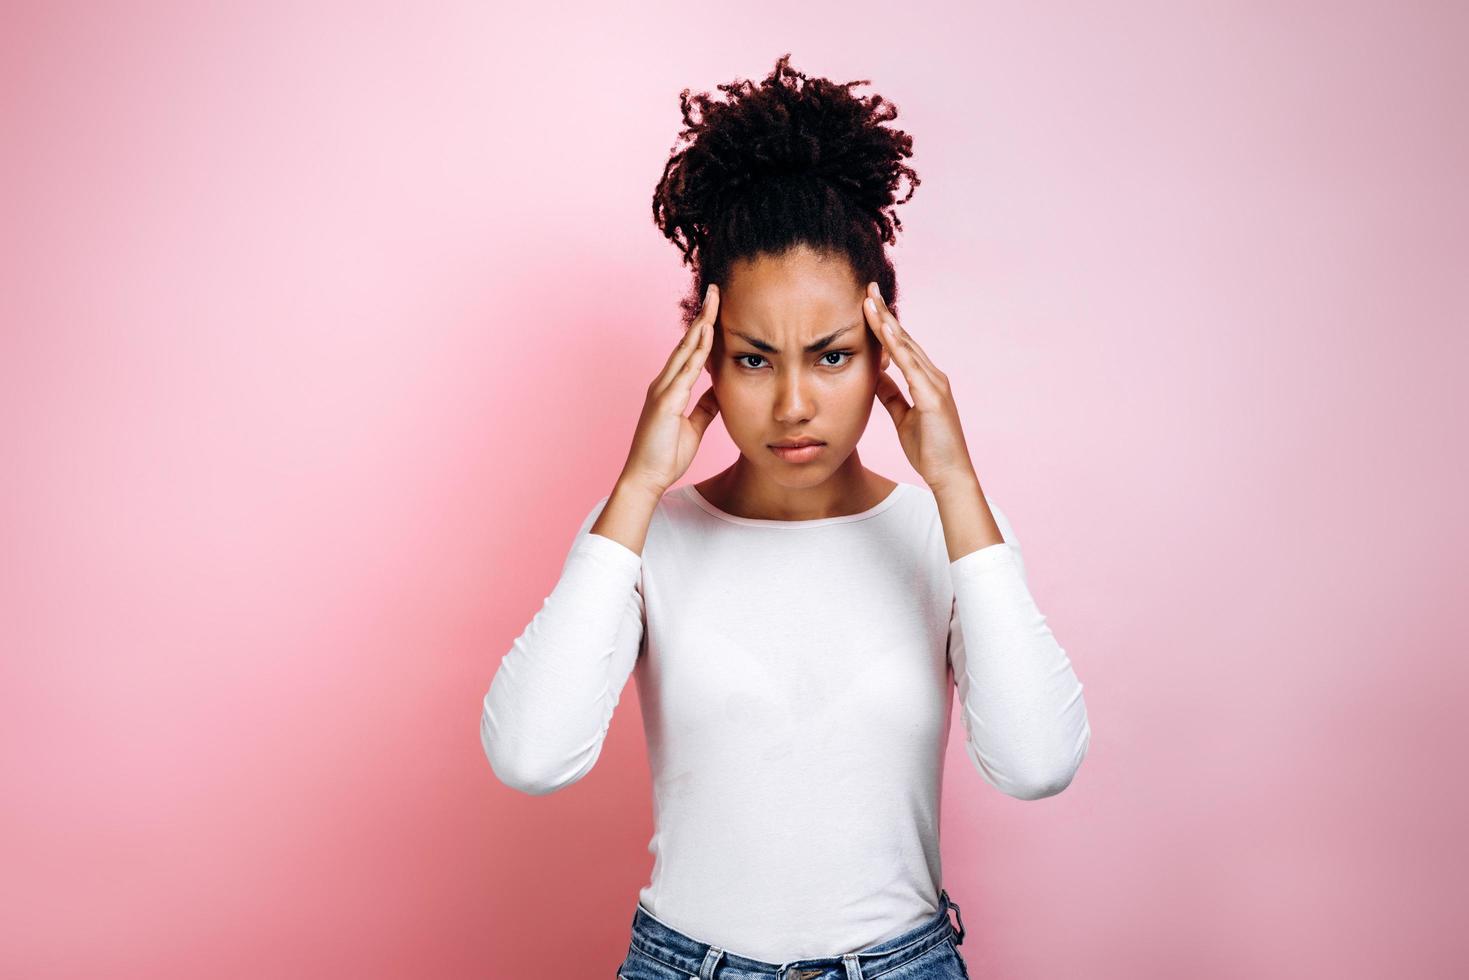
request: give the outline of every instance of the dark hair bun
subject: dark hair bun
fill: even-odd
[[[743,199],[775,190],[769,185],[780,182],[822,182],[847,198],[854,207],[872,215],[882,241],[893,242],[902,222],[891,209],[909,200],[919,182],[916,173],[901,161],[912,155],[912,136],[883,125],[897,117],[897,106],[879,95],[855,96],[850,89],[871,83],[867,80],[836,83],[824,78],[811,78],[789,66],[790,53],[780,57],[771,73],[757,85],[742,79],[716,86],[729,97],[727,103],[685,89],[679,96],[685,128],[678,137],[693,144],[679,151],[677,141],[653,202],[654,220],[687,256],[701,242],[709,222]],[[910,184],[901,201],[896,193],[905,175]]]
[[[885,124],[897,117],[897,106],[879,95],[859,96],[850,91],[868,80],[837,83],[825,78],[811,78],[789,66],[789,52],[778,59],[772,72],[758,84],[742,79],[716,87],[728,100],[682,91],[680,98],[684,128],[675,142],[652,202],[655,225],[680,249],[684,261],[699,270],[696,294],[710,281],[722,281],[731,261],[762,252],[778,253],[799,242],[848,253],[856,274],[881,283],[887,296],[893,292],[891,268],[880,253],[902,227],[894,207],[909,200],[920,180],[904,160],[912,155],[912,137]],[[697,294],[685,302],[686,319],[700,304]],[[901,200],[896,194],[904,177],[910,185]]]

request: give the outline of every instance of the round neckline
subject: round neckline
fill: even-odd
[[[691,482],[682,487],[684,497],[712,516],[732,524],[757,527],[796,528],[809,528],[862,521],[879,515],[894,505],[908,485],[898,480],[894,487],[885,498],[872,507],[859,513],[803,520],[760,519],[743,517],[726,512],[707,500]]]

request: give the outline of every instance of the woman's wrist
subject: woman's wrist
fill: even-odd
[[[665,491],[636,481],[619,478],[604,508],[589,532],[615,540],[637,554],[641,554],[652,516]]]

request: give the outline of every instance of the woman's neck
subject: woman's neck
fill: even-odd
[[[820,483],[796,487],[779,484],[750,464],[743,454],[724,471],[695,485],[701,496],[720,509],[736,516],[754,519],[802,521],[857,514],[874,507],[889,495],[897,482],[865,468],[855,449],[843,464]]]

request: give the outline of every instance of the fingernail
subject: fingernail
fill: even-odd
[[[865,306],[871,311],[876,312],[876,306],[872,298],[868,296],[864,301]]]

